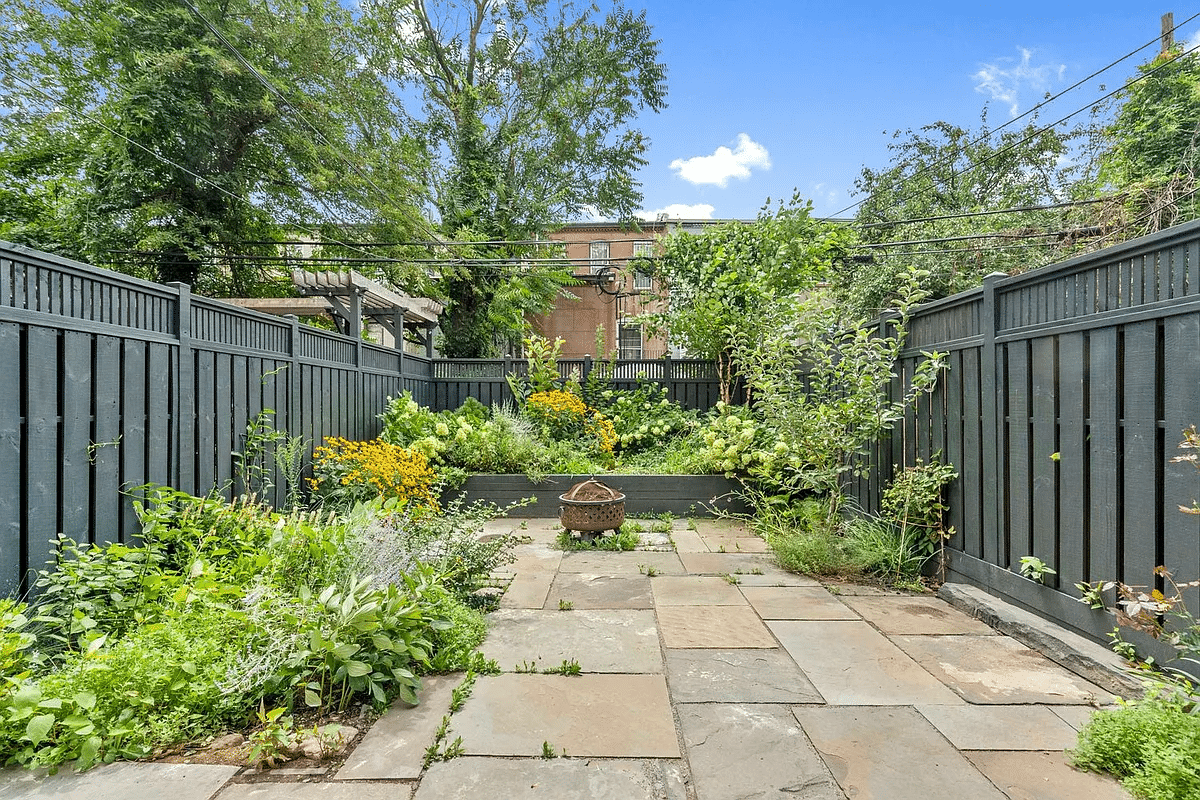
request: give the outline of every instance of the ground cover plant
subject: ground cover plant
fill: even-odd
[[[1094,608],[1108,608],[1113,591],[1117,600],[1113,609],[1119,626],[1136,630],[1171,645],[1178,658],[1163,665],[1137,661],[1135,648],[1121,638],[1119,628],[1113,632],[1114,649],[1132,660],[1132,667],[1143,677],[1143,698],[1119,702],[1118,709],[1097,712],[1080,734],[1079,743],[1072,755],[1075,766],[1114,774],[1131,793],[1142,800],[1165,800],[1200,797],[1200,697],[1194,680],[1200,669],[1200,622],[1186,604],[1186,595],[1200,585],[1200,581],[1179,582],[1165,566],[1154,569],[1155,586],[1142,587],[1111,580],[1077,584],[1083,602]],[[1172,460],[1192,464],[1200,471],[1200,436],[1194,426],[1184,431],[1183,452]],[[1194,500],[1191,506],[1178,506],[1181,512],[1200,516],[1200,507]]]
[[[226,729],[259,728],[260,756],[272,749],[270,733],[297,712],[318,720],[359,705],[381,707],[397,696],[415,702],[421,673],[484,667],[475,649],[485,634],[484,620],[471,603],[491,572],[512,555],[509,537],[477,540],[485,509],[455,507],[439,512],[397,496],[337,509],[276,513],[248,499],[197,498],[163,487],[145,487],[137,507],[143,529],[138,545],[89,546],[59,538],[53,562],[36,577],[38,591],[30,603],[0,603],[0,753],[6,763],[33,766],[73,762],[80,768],[118,759],[143,758]]]

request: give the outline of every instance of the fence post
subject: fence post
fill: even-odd
[[[290,436],[303,436],[303,427],[301,419],[301,385],[300,340],[301,334],[298,317],[294,315],[286,315],[289,325],[289,341],[288,356],[290,360],[288,370],[288,408],[287,430]]]
[[[593,364],[592,356],[589,354],[584,354],[581,378],[581,384],[586,384],[589,375],[592,370]]]
[[[983,337],[980,362],[981,379],[980,390],[980,409],[982,429],[982,506],[981,510],[983,558],[993,564],[999,564],[1000,545],[1003,535],[1000,508],[1002,497],[1000,483],[1002,477],[999,459],[1001,418],[997,395],[996,298],[996,284],[1006,274],[997,272],[984,277],[980,324]]]
[[[180,491],[197,494],[195,462],[196,458],[195,426],[197,417],[193,350],[191,344],[191,300],[190,285],[179,282],[171,282],[167,284],[177,292],[175,331],[178,342],[176,368],[168,378],[171,394],[175,397],[174,411],[177,422],[175,435],[174,484]]]
[[[667,396],[673,402],[678,402],[678,395],[673,366],[672,355],[668,352],[663,359],[663,385],[667,390]]]

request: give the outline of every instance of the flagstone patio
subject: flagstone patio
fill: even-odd
[[[205,800],[387,798],[454,800],[458,798],[665,800],[734,800],[738,798],[913,799],[1110,800],[1129,797],[1113,780],[1069,768],[1066,755],[1093,708],[1112,702],[1112,695],[935,597],[897,594],[870,587],[838,586],[836,595],[809,578],[784,572],[773,564],[761,541],[729,521],[675,522],[670,533],[677,551],[561,552],[551,547],[558,526],[551,520],[492,522],[488,533],[514,532],[527,538],[503,577],[511,579],[482,650],[503,672],[478,676],[462,708],[451,713],[451,697],[463,676],[427,677],[416,708],[399,702],[374,725],[335,774],[274,777],[272,782],[228,768],[182,768],[177,765],[118,764],[77,776],[0,772],[0,795],[15,800],[36,797]],[[445,761],[425,762],[444,722],[443,750],[454,743],[462,754]],[[580,675],[545,674],[565,662],[579,665]]]

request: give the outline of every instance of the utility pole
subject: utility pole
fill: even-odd
[[[1168,12],[1161,17],[1161,53],[1165,54],[1174,47],[1174,31],[1173,12]]]

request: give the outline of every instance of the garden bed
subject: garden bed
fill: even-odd
[[[541,482],[535,483],[525,475],[478,474],[469,476],[464,484],[452,494],[450,498],[463,498],[469,501],[484,500],[503,506],[534,496],[538,501],[513,510],[510,515],[524,517],[553,517],[558,515],[559,496],[575,484],[590,477],[597,477],[607,485],[626,495],[625,506],[627,515],[640,515],[670,513],[681,517],[706,516],[728,513],[745,514],[750,510],[738,493],[739,482],[720,475],[651,475],[645,474],[575,475],[558,474],[545,476]]]

